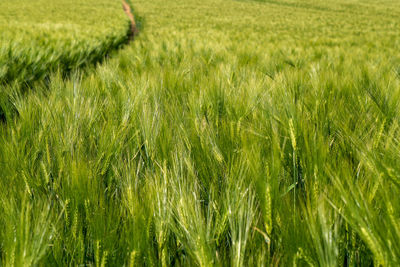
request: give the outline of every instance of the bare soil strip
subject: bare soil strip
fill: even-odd
[[[124,0],[122,2],[124,11],[128,17],[131,23],[131,25],[130,40],[133,40],[134,38],[138,33],[138,31],[134,17],[131,11],[131,9],[128,3]]]

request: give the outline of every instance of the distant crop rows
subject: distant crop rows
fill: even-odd
[[[129,40],[130,23],[123,11],[120,1],[107,0],[71,1],[66,0],[56,1],[36,0],[38,1],[15,0],[17,1],[0,1],[0,8],[1,12],[0,19],[0,86],[8,84],[12,86],[0,88],[0,120],[4,120],[13,105],[13,99],[22,92],[32,87],[35,82],[45,83],[51,73],[56,71],[64,76],[84,66],[101,61],[109,53]]]
[[[18,1],[0,1],[0,8],[2,12],[0,19],[0,84],[16,82],[20,84],[28,84],[44,77],[54,70],[69,71],[100,60],[113,49],[124,43],[128,39],[129,22],[123,12],[120,1],[105,0],[51,1],[42,0],[34,1],[16,0]]]

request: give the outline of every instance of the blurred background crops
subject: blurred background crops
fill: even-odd
[[[4,89],[0,91],[0,117],[4,117],[5,105],[10,105],[9,101],[15,94],[33,87],[34,82],[38,81],[42,82],[46,80],[52,71],[59,71],[66,75],[74,70],[100,61],[113,50],[119,47],[129,39],[130,24],[121,7],[121,2],[113,0],[86,1],[52,0],[36,0],[32,1],[20,0],[10,1],[0,1],[0,84],[13,84],[13,90],[4,91]]]
[[[145,18],[146,22],[138,39],[113,57],[83,73],[75,72],[67,79],[57,72],[49,78],[47,86],[38,85],[24,96],[16,96],[12,101],[19,114],[0,126],[0,230],[0,257],[2,265],[29,266],[80,265],[99,266],[398,266],[400,257],[400,139],[400,58],[397,53],[400,40],[400,4],[396,1],[322,1],[136,0],[134,9]]]

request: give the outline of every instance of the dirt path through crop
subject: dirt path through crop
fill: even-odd
[[[124,0],[122,2],[124,11],[128,17],[131,23],[131,25],[130,40],[133,40],[134,38],[138,33],[138,31],[134,17],[131,11],[131,9],[128,3]]]

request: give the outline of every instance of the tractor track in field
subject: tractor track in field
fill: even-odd
[[[134,40],[134,38],[138,33],[139,32],[137,27],[133,13],[132,13],[130,5],[128,4],[126,0],[124,0],[122,1],[123,9],[124,11],[128,18],[129,18],[131,26],[129,37],[129,40],[132,41]]]

